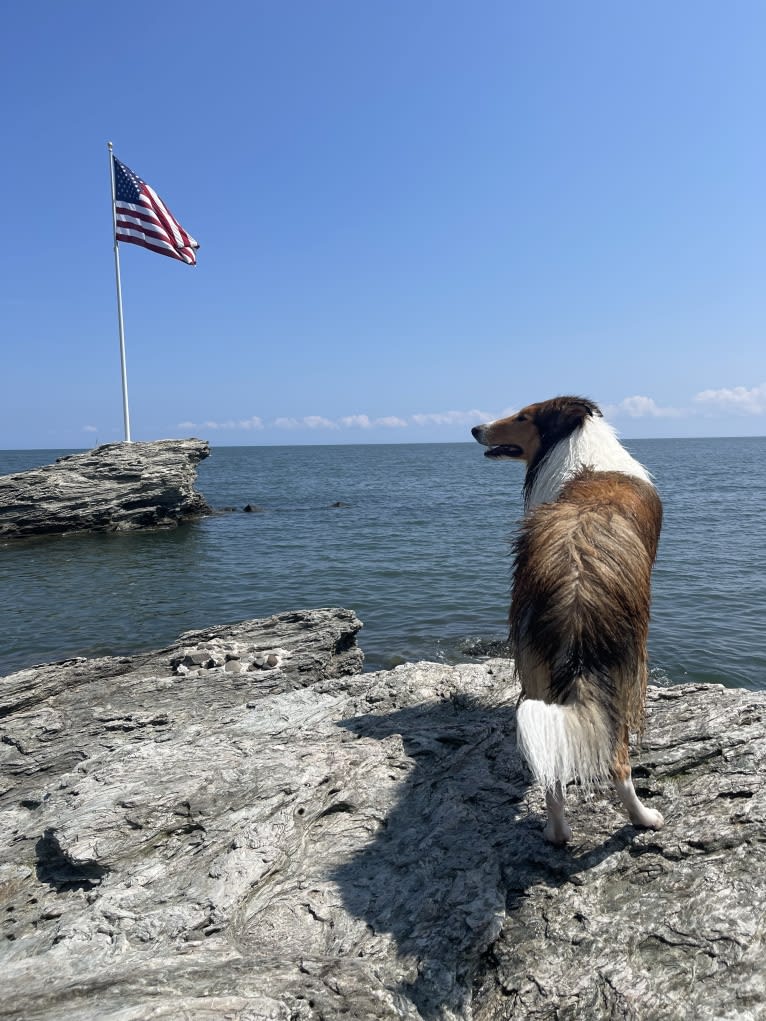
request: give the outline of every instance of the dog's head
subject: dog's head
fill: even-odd
[[[568,437],[590,417],[603,415],[597,405],[589,399],[571,396],[562,396],[527,406],[514,415],[485,424],[475,426],[471,431],[476,441],[489,448],[485,453],[486,457],[499,460],[507,459],[524,461],[528,466],[562,440]]]

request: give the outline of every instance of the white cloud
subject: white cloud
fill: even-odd
[[[683,416],[683,411],[679,408],[658,406],[653,398],[641,395],[635,395],[623,399],[619,404],[607,406],[605,410],[607,417],[614,417],[627,416],[631,418],[643,418],[647,417],[660,418],[675,418]]]
[[[87,425],[83,427],[83,431],[93,433],[97,433],[98,431],[97,427],[96,427],[92,425]]]
[[[345,428],[355,428],[368,429],[377,427],[386,428],[406,428],[408,424],[406,420],[396,416],[386,416],[375,418],[371,418],[365,414],[353,414],[355,415],[344,416],[338,419],[338,424]]]
[[[374,420],[374,425],[386,428],[406,428],[408,424],[405,420],[396,416],[385,416]]]
[[[323,428],[334,429],[338,428],[337,424],[333,421],[321,416],[307,416],[302,419],[302,423],[309,428],[314,429]]]
[[[246,420],[227,420],[222,422],[208,421],[203,423],[204,427],[212,429],[231,430],[243,430],[260,429],[264,427],[262,421],[259,417],[255,416]]]
[[[371,428],[373,424],[368,416],[364,414],[356,414],[339,418],[340,425],[347,428],[362,428],[364,429]]]
[[[475,409],[467,411],[452,411],[412,415],[408,417],[393,415],[372,417],[364,413],[351,414],[332,419],[320,415],[294,416],[280,416],[268,421],[256,416],[247,419],[230,419],[222,421],[209,420],[198,423],[190,421],[179,422],[177,428],[187,431],[212,430],[260,430],[269,428],[295,430],[307,429],[314,430],[360,429],[367,430],[376,428],[387,429],[404,429],[414,426],[465,426],[493,420],[492,414]]]
[[[743,414],[759,415],[766,413],[766,383],[750,388],[740,386],[732,388],[708,389],[695,394],[695,401],[713,410],[728,411],[734,411]]]
[[[419,413],[411,416],[412,421],[418,426],[435,425],[467,425],[485,422],[492,420],[492,416],[475,409],[468,411],[453,411],[423,414]]]
[[[292,430],[305,428],[314,429],[334,429],[338,428],[337,424],[331,420],[321,416],[305,416],[301,418],[289,417],[279,417],[274,420],[272,424],[276,428]]]
[[[222,422],[208,420],[201,423],[196,423],[189,421],[185,421],[178,424],[177,428],[187,430],[207,429],[214,430],[245,430],[262,429],[264,426],[262,419],[256,415],[248,419],[238,420],[230,419]]]

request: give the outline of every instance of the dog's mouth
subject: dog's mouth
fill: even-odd
[[[484,456],[491,459],[517,459],[523,457],[523,450],[520,446],[511,444],[504,444],[491,447],[484,452]]]

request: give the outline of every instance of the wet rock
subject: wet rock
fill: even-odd
[[[464,655],[477,658],[498,658],[510,656],[510,645],[507,639],[478,637],[463,640],[460,644],[460,650]]]
[[[542,840],[543,798],[520,763],[515,746],[516,685],[507,659],[463,664],[407,664],[390,671],[360,675],[359,622],[350,611],[321,609],[188,634],[168,650],[117,659],[79,660],[22,672],[0,680],[0,973],[3,977],[0,1017],[55,1021],[159,1018],[306,1019],[596,1019],[759,1018],[766,1016],[764,920],[766,909],[766,695],[705,684],[650,690],[647,733],[633,760],[640,797],[662,810],[668,823],[661,832],[641,832],[628,825],[612,794],[569,798],[575,843],[562,851]],[[203,662],[178,672],[193,651],[206,654]],[[257,667],[238,674],[226,669],[234,662]]]
[[[212,512],[202,496],[194,491],[197,464],[209,455],[209,443],[196,439],[102,445],[90,451],[60,458],[53,464],[28,471],[0,477],[0,538],[14,538],[55,533],[85,531],[118,531],[171,526]]]

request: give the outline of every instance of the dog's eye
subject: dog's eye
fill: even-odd
[[[519,422],[523,422],[528,420],[528,416],[525,414],[520,414],[516,416],[516,421]]]

